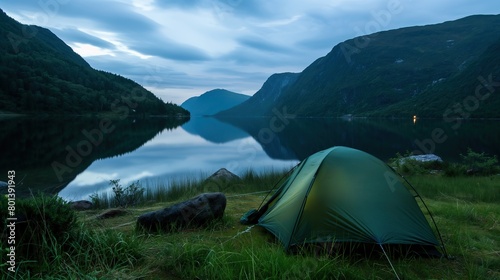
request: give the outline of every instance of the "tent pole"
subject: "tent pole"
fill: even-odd
[[[260,209],[264,203],[264,202],[271,192],[282,182],[284,178],[288,177],[297,167],[300,163],[291,168],[285,175],[284,175],[279,179],[277,183],[273,186],[271,190],[269,190],[267,194],[262,201],[258,208],[260,211]]]
[[[288,252],[291,241],[295,232],[297,226],[301,217],[310,191],[312,186],[313,185],[317,175],[319,168],[317,169],[315,173],[310,182],[308,188],[301,205],[299,214],[296,218],[290,237],[289,241],[288,239],[288,244],[286,249],[287,251]]]
[[[413,197],[418,197],[426,209],[433,223],[436,230],[441,243],[441,249],[442,249],[445,256],[445,257],[449,259],[450,257],[447,252],[440,232],[432,213],[423,199],[418,192],[408,180],[402,175],[394,169],[394,168],[387,164],[387,165],[390,169],[401,177],[411,188],[415,193],[417,195]]]
[[[405,177],[398,173],[404,180],[413,190],[417,195],[417,196],[420,200],[426,209],[433,223],[438,235],[441,242],[441,247],[445,256],[445,257],[449,259],[449,256],[444,245],[443,239],[432,213],[423,199],[417,191],[413,186]]]
[[[391,261],[390,260],[390,259],[384,249],[381,243],[379,243],[379,245],[381,248],[389,263],[393,271],[394,272],[397,279],[400,280],[400,279]]]

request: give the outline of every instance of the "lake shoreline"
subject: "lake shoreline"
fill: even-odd
[[[116,113],[109,112],[81,114],[74,114],[60,113],[58,114],[42,112],[38,113],[21,113],[0,111],[0,120],[5,117],[42,117],[46,118],[59,117],[68,117],[103,118],[105,117],[110,118],[123,119],[123,116]],[[134,118],[138,117],[147,118],[204,118],[227,119],[252,119],[273,118],[273,115],[253,116],[228,116],[206,115],[198,116],[200,115],[153,115],[131,114],[126,116],[126,118]],[[284,117],[290,119],[326,119],[359,120],[363,119],[374,120],[414,120],[413,116],[390,117],[368,116],[351,116],[302,116]],[[500,117],[470,117],[468,118],[447,118],[448,121],[457,120],[483,120],[500,121]],[[444,118],[436,117],[418,116],[417,119],[428,120],[444,120]]]

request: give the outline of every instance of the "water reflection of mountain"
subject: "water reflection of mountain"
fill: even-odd
[[[186,120],[178,120],[161,118],[151,119],[136,119],[114,120],[103,126],[100,119],[81,118],[57,119],[37,119],[18,118],[1,121],[2,131],[0,135],[0,145],[2,149],[2,157],[0,161],[0,174],[7,174],[7,170],[15,170],[18,184],[23,178],[22,185],[18,186],[17,191],[19,195],[24,195],[34,192],[56,193],[64,187],[96,160],[117,156],[133,151],[166,129],[172,129],[182,124]],[[107,132],[103,127],[110,130]]]
[[[182,128],[187,132],[191,134],[200,136],[206,140],[215,143],[224,143],[235,140],[243,138],[249,137],[248,133],[230,124],[219,121],[217,119],[209,117],[192,117],[189,121],[182,125]]]
[[[465,153],[469,147],[477,151],[484,151],[493,155],[500,155],[500,149],[497,144],[500,140],[500,130],[498,130],[498,122],[492,121],[465,121],[455,130],[450,124],[434,120],[418,120],[415,124],[410,120],[380,120],[358,119],[349,120],[325,118],[289,119],[286,124],[276,122],[276,119],[254,118],[250,119],[238,118],[221,118],[220,120],[238,127],[245,131],[258,141],[269,156],[276,159],[296,159],[301,160],[318,151],[334,146],[347,146],[363,150],[385,160],[395,156],[396,152],[404,153],[408,151],[433,152],[446,159],[457,160],[460,153]],[[431,140],[436,129],[442,130],[446,140],[439,144]]]

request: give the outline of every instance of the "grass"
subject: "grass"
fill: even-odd
[[[283,248],[270,233],[257,226],[250,228],[239,223],[239,219],[246,211],[259,206],[266,194],[258,192],[271,189],[285,172],[275,172],[259,174],[248,172],[240,182],[207,186],[207,182],[196,180],[163,183],[151,182],[146,184],[157,184],[157,190],[145,194],[147,200],[139,205],[128,209],[125,215],[109,219],[95,219],[104,209],[96,209],[79,213],[81,239],[71,243],[69,251],[59,244],[46,244],[56,257],[50,262],[50,269],[41,273],[34,272],[19,274],[25,279],[57,279],[250,279],[395,279],[394,273],[384,257],[367,259],[353,258],[343,255],[332,256],[309,254],[292,255],[284,252]],[[393,260],[394,267],[401,279],[500,279],[500,176],[478,177],[448,177],[441,175],[428,175],[416,174],[407,178],[422,196],[432,212],[441,232],[447,250],[452,259],[425,259],[408,257]],[[143,213],[159,209],[206,191],[223,191],[228,199],[224,218],[203,229],[182,231],[168,234],[145,234],[135,231],[135,220]]]
[[[274,238],[261,228],[255,227],[248,231],[248,227],[237,223],[242,214],[260,204],[265,194],[237,195],[243,193],[269,189],[281,176],[269,176],[266,184],[266,178],[250,174],[246,177],[249,182],[248,186],[235,185],[226,189],[228,200],[225,219],[205,230],[143,236],[142,238],[150,273],[149,279],[173,277],[180,279],[375,279],[393,278],[393,272],[385,259],[359,260],[350,259],[344,256],[326,257],[288,255]],[[448,177],[437,175],[415,175],[408,178],[423,197],[431,210],[441,231],[448,252],[455,259],[407,259],[395,260],[395,268],[399,275],[407,279],[433,278],[438,279],[500,279],[499,242],[500,231],[498,214],[500,210],[498,192],[500,185],[499,176],[481,177]],[[106,228],[113,227],[118,231],[133,234],[133,224],[125,224],[141,213],[165,207],[164,202],[146,207],[135,209],[137,214],[110,220],[95,222],[90,218],[94,226]],[[191,184],[194,195],[203,186],[199,182]],[[188,198],[175,195],[177,200]],[[97,213],[86,214],[91,217]]]
[[[493,203],[498,203],[500,199],[499,183],[498,182],[499,176],[471,177],[451,177],[427,175],[422,175],[418,176],[413,176],[409,177],[410,183],[416,187],[419,193],[420,193],[428,199],[431,199],[443,201],[460,201],[472,203],[476,202]]]
[[[272,170],[268,172],[257,173],[251,170],[249,170],[241,176],[241,180],[230,181],[218,180],[207,180],[208,175],[201,174],[199,178],[187,177],[182,179],[161,181],[163,180],[146,180],[140,183],[144,190],[142,198],[136,201],[136,206],[142,206],[160,202],[170,202],[189,198],[201,193],[210,192],[222,192],[226,195],[236,195],[257,192],[266,192],[274,188],[283,178],[287,174],[288,170]],[[105,192],[103,193],[96,193],[92,195],[93,208],[106,209],[114,205],[114,193]]]

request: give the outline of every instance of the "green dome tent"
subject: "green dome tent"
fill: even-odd
[[[437,253],[436,247],[439,243],[414,197],[405,185],[405,180],[385,163],[371,155],[355,149],[344,147],[334,147],[319,152],[308,157],[297,166],[275,193],[259,210],[250,211],[242,217],[241,222],[247,224],[256,224],[266,229],[275,235],[287,250],[292,246],[310,243],[346,242],[378,245],[384,251],[383,244],[395,244],[431,248]]]

